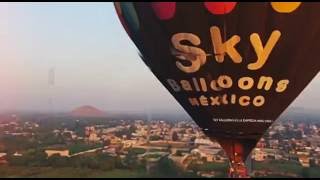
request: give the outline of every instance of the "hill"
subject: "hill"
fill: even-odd
[[[71,110],[71,116],[78,117],[105,117],[106,115],[106,113],[102,111],[97,108],[93,107],[93,106],[86,105],[84,106],[79,107],[75,108],[72,112]]]

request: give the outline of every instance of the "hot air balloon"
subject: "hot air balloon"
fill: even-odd
[[[243,169],[245,160],[260,138],[269,127],[294,100],[317,74],[320,67],[320,23],[316,20],[320,15],[320,3],[280,2],[243,3],[235,2],[115,2],[115,8],[122,24],[139,51],[141,58],[159,80],[210,138],[217,140],[226,152],[230,160],[232,168],[238,176],[246,176],[247,172]]]

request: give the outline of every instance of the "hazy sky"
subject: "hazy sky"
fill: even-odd
[[[104,110],[143,111],[147,109],[161,111],[183,111],[180,106],[148,69],[140,59],[135,48],[122,27],[117,17],[112,3],[0,3],[0,111],[11,110],[46,110],[50,108],[49,98],[53,97],[54,109],[68,111],[80,105],[92,105]],[[320,79],[319,75],[292,105],[309,108],[319,108],[320,96]],[[48,72],[51,67],[55,68],[55,85],[52,89],[48,85]]]

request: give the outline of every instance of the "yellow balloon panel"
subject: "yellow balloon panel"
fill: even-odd
[[[280,13],[290,13],[296,10],[301,4],[301,2],[271,2],[271,5],[274,10]]]

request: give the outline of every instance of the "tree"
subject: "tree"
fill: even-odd
[[[128,136],[126,137],[130,139],[132,137],[132,133],[134,133],[137,129],[135,125],[130,125],[129,129],[128,130],[126,135]]]
[[[167,177],[177,177],[179,174],[179,170],[177,166],[176,166],[172,160],[167,157],[162,158],[159,162],[158,168],[158,172],[157,172],[158,174],[163,176],[164,174]]]
[[[53,167],[65,167],[69,166],[68,158],[67,157],[63,157],[59,155],[61,154],[55,154],[51,156],[48,159],[48,164]]]
[[[195,144],[196,137],[194,136],[190,138],[190,145],[192,146],[196,145]]]
[[[91,169],[99,169],[100,167],[99,160],[96,159],[98,158],[92,157],[88,157],[87,161],[88,159],[87,167]],[[108,166],[107,168],[109,168]]]
[[[161,137],[157,135],[154,135],[150,136],[149,140],[152,141],[156,141],[161,139]]]
[[[309,168],[303,167],[301,171],[301,176],[304,178],[310,178]]]
[[[12,156],[8,156],[7,161],[8,159],[9,164],[13,166],[27,166],[29,161],[27,157],[25,156],[20,157]]]
[[[30,162],[28,163],[32,166],[47,166],[48,164],[47,158],[47,154],[42,150],[37,149],[33,152],[32,153],[32,159],[34,159]]]
[[[110,139],[106,139],[105,141],[104,139],[103,145],[105,146],[109,146],[111,143]]]
[[[181,150],[177,150],[175,155],[178,156],[183,156],[182,151]]]
[[[176,131],[175,130],[172,134],[172,141],[178,141],[179,139],[178,135]]]
[[[9,165],[10,164],[16,166],[47,166],[48,164],[46,157],[47,157],[46,153],[44,151],[37,149],[31,149],[21,156],[14,156],[12,155],[8,156]]]
[[[115,167],[118,168],[123,168],[124,167],[122,161],[121,157],[118,155],[117,155],[115,159]]]
[[[124,163],[128,168],[133,169],[138,165],[137,160],[137,155],[134,151],[130,149],[128,152],[127,156],[124,158]]]
[[[13,153],[17,151],[22,151],[27,149],[36,148],[38,144],[34,141],[30,141],[30,138],[26,137],[12,136],[5,136],[0,139],[1,144],[3,144],[3,151],[5,151],[9,153]]]
[[[111,170],[115,168],[116,168],[117,159],[114,157],[109,156],[108,154],[104,154],[100,153],[101,154],[97,154],[96,158],[98,161],[99,165],[99,169],[104,170]]]

